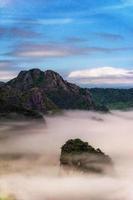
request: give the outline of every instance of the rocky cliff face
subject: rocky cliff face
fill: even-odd
[[[92,100],[90,92],[86,89],[81,88],[74,84],[72,84],[66,81],[57,73],[51,70],[48,70],[44,72],[38,69],[32,69],[28,71],[21,71],[18,76],[14,79],[11,80],[5,84],[1,87],[0,88],[0,101],[3,102],[5,108],[11,109],[12,110],[13,108],[31,110],[43,113],[54,111],[58,109],[87,109],[85,110],[95,109],[95,106]],[[1,103],[0,110],[1,112],[3,109]]]
[[[44,114],[50,111],[53,111],[57,109],[57,106],[48,98],[43,90],[39,88],[35,87],[30,89],[29,89],[27,93],[27,91],[22,93],[21,97],[20,95],[20,100],[22,104],[22,106],[26,108],[27,109],[34,110],[44,113]]]

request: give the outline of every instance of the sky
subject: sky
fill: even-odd
[[[66,79],[84,87],[90,87],[94,86],[99,87],[133,87],[133,31],[133,0],[67,0],[0,0],[0,81],[7,81],[12,78],[13,78],[22,70],[27,70],[31,68],[39,68],[43,70],[51,69],[61,74]]]

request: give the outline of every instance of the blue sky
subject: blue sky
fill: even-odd
[[[67,0],[0,0],[0,37],[1,41],[0,50],[0,80],[5,81],[15,76],[21,70],[32,68],[51,69],[61,73],[65,79],[87,86],[95,85],[98,86],[133,86],[133,30],[133,0]]]

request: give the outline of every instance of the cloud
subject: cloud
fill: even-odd
[[[4,81],[5,82],[13,78],[17,75],[18,71],[18,67],[15,67],[16,63],[14,61],[10,60],[1,60],[0,63],[0,81]]]
[[[35,23],[36,25],[36,23],[44,25],[63,25],[61,24],[65,25],[63,24],[68,24],[73,22],[73,19],[69,18],[62,18],[58,19],[54,18],[56,19],[40,19],[33,21],[35,20],[31,21],[32,20],[27,21],[27,23],[32,23],[30,24],[34,23],[33,24]]]
[[[115,41],[119,40],[123,40],[125,38],[123,36],[119,34],[115,34],[103,32],[99,33],[98,32],[93,34],[95,34],[95,35],[103,39],[108,40]]]
[[[0,35],[1,37],[5,37],[10,36],[12,38],[17,38],[15,37],[19,38],[17,37],[24,38],[28,38],[40,36],[41,34],[38,33],[34,31],[25,29],[26,28],[11,27],[0,27]]]
[[[11,2],[11,0],[0,0],[0,8],[7,7]]]
[[[94,68],[85,70],[73,71],[68,75],[68,78],[75,81],[80,83],[83,84],[118,84],[133,84],[133,70],[129,69],[120,68],[110,67],[100,67],[98,68]]]
[[[0,69],[3,69],[10,65],[11,61],[3,60],[1,60],[0,63]]]
[[[38,18],[34,19],[19,19],[13,18],[15,19],[11,18],[13,19],[3,18],[5,19],[1,19],[1,23],[3,24],[7,23],[5,24],[11,24],[15,23],[14,24],[16,23],[28,25],[28,24],[31,25],[62,25],[69,24],[75,21],[73,20],[75,19],[69,18],[54,18],[42,19],[44,18],[40,19],[42,18],[38,19],[40,18],[36,19]]]
[[[121,0],[120,3],[109,6],[103,7],[103,10],[118,10],[128,8],[133,7],[133,0]]]
[[[94,8],[90,14],[91,15],[106,14],[104,13],[108,14],[110,13],[113,17],[113,12],[116,12],[118,14],[117,12],[124,12],[126,8],[129,12],[129,9],[132,9],[133,7],[133,0],[118,0],[116,1],[112,1],[107,3],[106,5],[105,1],[102,6]]]
[[[78,43],[87,42],[88,40],[87,39],[74,36],[75,37],[68,37],[64,40],[67,42],[72,43]]]
[[[129,51],[133,51],[133,47],[125,47],[113,48],[99,47],[93,46],[95,47],[83,47],[75,45],[77,38],[75,42],[71,43],[67,43],[55,42],[52,41],[47,43],[42,44],[38,43],[40,44],[34,43],[36,44],[30,43],[26,43],[18,44],[15,46],[13,46],[13,50],[3,55],[14,57],[17,58],[41,58],[64,57],[84,55],[88,55],[100,53],[105,53],[103,54],[109,53],[122,52]]]
[[[4,81],[5,82],[11,79],[15,78],[17,73],[15,71],[9,70],[11,71],[7,70],[0,70],[0,81]]]
[[[96,112],[80,111],[69,111],[57,116],[55,115],[51,117],[45,116],[46,121],[46,125],[37,125],[34,121],[33,123],[27,122],[18,122],[9,123],[9,121],[1,123],[0,130],[1,135],[0,146],[1,163],[0,184],[0,194],[1,200],[3,195],[16,196],[12,199],[35,200],[82,200],[133,200],[133,192],[132,188],[133,182],[133,161],[132,157],[133,153],[132,145],[133,137],[133,127],[132,123],[133,117],[133,112],[119,112],[119,111],[106,114],[100,114]],[[80,138],[96,148],[99,148],[112,158],[114,165],[114,171],[113,175],[108,174],[94,175],[72,171],[67,171],[63,170],[59,163],[59,159],[62,145],[69,139],[73,139],[75,138]]]
[[[74,46],[64,45],[56,43],[51,43],[47,44],[24,44],[18,45],[16,49],[8,54],[11,56],[19,57],[32,58],[41,58],[58,57],[64,57],[76,55],[83,55],[88,53],[88,48],[79,48]]]

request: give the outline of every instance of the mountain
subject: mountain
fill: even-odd
[[[110,109],[115,109],[122,110],[133,109],[133,88],[131,89],[121,89],[105,88],[107,89],[99,88],[91,88],[93,89],[89,89],[89,90],[91,93],[96,104],[104,105]]]
[[[16,78],[12,79],[1,87],[0,88],[0,113],[8,113],[15,112],[24,114],[28,112],[28,115],[33,115],[38,117],[38,114],[41,113],[46,114],[50,112],[54,112],[60,109],[75,109],[96,110],[97,108],[93,102],[92,97],[88,89],[81,88],[74,84],[70,83],[66,81],[57,73],[51,70],[48,70],[44,72],[39,69],[32,69],[27,71],[21,71]],[[97,109],[101,109],[100,107]]]
[[[4,85],[5,83],[0,81],[0,87]]]
[[[28,71],[23,71],[19,73],[18,77],[8,82],[7,85],[14,89],[19,91],[26,92],[36,87],[37,88],[43,92],[50,100],[60,108],[63,109],[91,109],[93,108],[93,104],[90,92],[86,89],[83,89],[73,84],[69,83],[62,78],[59,74],[51,70],[48,70],[44,72],[38,69],[32,69]]]

